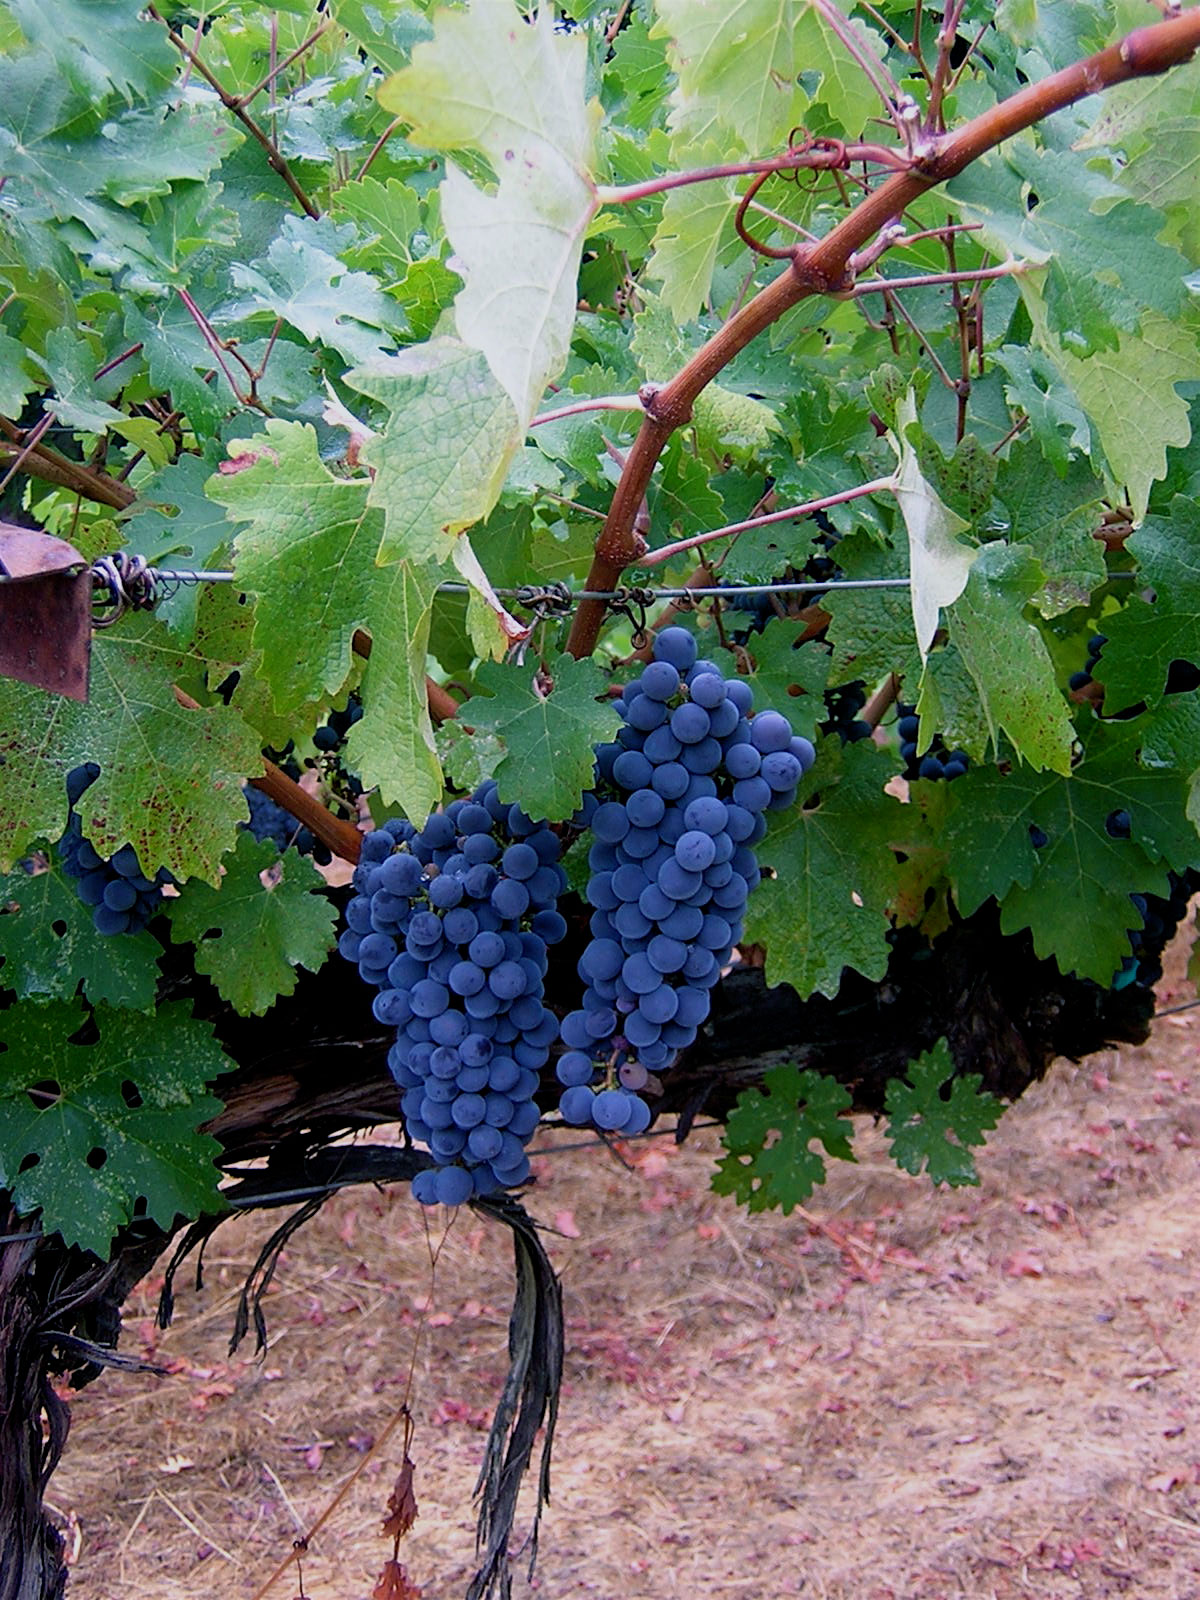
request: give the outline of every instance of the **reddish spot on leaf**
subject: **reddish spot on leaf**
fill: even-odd
[[[269,448],[261,451],[246,452],[218,463],[218,473],[225,475],[235,475],[251,468],[263,457],[269,458],[275,465],[279,465],[279,457],[275,451]]]

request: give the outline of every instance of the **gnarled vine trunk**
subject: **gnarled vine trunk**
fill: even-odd
[[[40,1275],[34,1270],[40,1242],[33,1239],[0,1247],[0,1353],[3,1359],[0,1393],[0,1600],[57,1600],[65,1591],[66,1571],[62,1538],[43,1512],[43,1493],[65,1445],[68,1426],[68,1410],[53,1392],[47,1363],[48,1351],[43,1335],[46,1307],[38,1293]],[[18,1226],[10,1210],[2,1208],[7,1231]]]

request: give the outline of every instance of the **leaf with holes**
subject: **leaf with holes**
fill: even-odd
[[[817,1141],[829,1155],[854,1162],[850,1141],[853,1126],[843,1115],[852,1102],[848,1091],[834,1079],[810,1070],[800,1071],[791,1063],[768,1069],[763,1078],[765,1093],[753,1088],[742,1092],[721,1137],[728,1154],[719,1161],[711,1184],[716,1193],[733,1195],[753,1212],[778,1207],[786,1215],[806,1200],[825,1177],[825,1159],[810,1147]]]
[[[95,1038],[89,1043],[71,1042],[89,1020],[77,1005],[54,1002],[0,1013],[0,1180],[22,1215],[41,1209],[44,1229],[105,1258],[117,1229],[131,1220],[139,1199],[152,1219],[168,1231],[177,1219],[223,1209],[217,1182],[218,1141],[198,1130],[222,1108],[205,1085],[235,1066],[216,1044],[210,1024],[192,1019],[188,1005],[168,1004],[152,1016],[101,1007],[93,1014]]]
[[[0,881],[0,986],[14,991],[19,998],[71,999],[81,984],[89,1002],[139,1010],[153,1008],[161,947],[155,937],[144,931],[115,938],[99,937],[94,926],[92,909],[79,900],[74,881],[66,876],[53,850],[47,865],[30,872],[21,866]]]
[[[226,870],[218,889],[196,884],[167,904],[172,941],[195,944],[195,968],[212,979],[219,993],[241,1015],[262,1015],[280,997],[294,993],[299,977],[298,967],[317,972],[335,941],[336,907],[324,894],[313,892],[324,887],[324,879],[308,859],[292,848],[281,854],[270,842],[257,841],[247,830],[240,834],[235,852],[225,859]]]

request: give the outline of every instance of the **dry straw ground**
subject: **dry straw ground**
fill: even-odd
[[[606,1152],[557,1153],[563,1137],[546,1137],[529,1206],[545,1224],[565,1289],[569,1347],[553,1488],[536,1579],[517,1596],[732,1600],[1017,1600],[1200,1600],[1200,1010],[1160,1020],[1151,1046],[1062,1066],[1005,1118],[980,1161],[981,1188],[938,1193],[890,1165],[879,1130],[859,1127],[857,1166],[839,1165],[804,1215],[751,1217],[707,1190],[716,1135],[642,1145],[628,1171]],[[203,1292],[184,1291],[170,1332],[152,1329],[153,1281],[129,1304],[125,1344],[172,1366],[169,1378],[109,1376],[77,1397],[67,1458],[50,1491],[75,1543],[72,1600],[247,1600],[366,1454],[397,1409],[418,1335],[413,1398],[418,1521],[402,1553],[426,1600],[460,1600],[472,1568],[471,1487],[504,1365],[511,1262],[505,1238],[467,1213],[450,1228],[432,1290],[424,1219],[401,1192],[343,1195],[288,1248],[267,1304],[271,1347],[264,1363],[225,1355],[234,1294],[269,1224],[263,1217],[230,1224],[215,1236]],[[384,1503],[399,1463],[396,1435],[376,1453],[305,1559],[303,1589],[314,1600],[366,1600],[391,1545],[379,1535]],[[271,1600],[299,1593],[294,1569],[273,1585]]]

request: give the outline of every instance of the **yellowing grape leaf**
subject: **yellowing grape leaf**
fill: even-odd
[[[583,33],[559,33],[552,8],[544,5],[530,23],[510,0],[475,0],[468,10],[437,13],[433,39],[414,48],[411,64],[387,80],[378,93],[385,108],[409,122],[411,143],[441,150],[474,150],[487,159],[498,182],[489,193],[450,161],[441,193],[442,215],[464,285],[455,302],[457,329],[466,344],[484,353],[497,381],[509,396],[524,429],[546,386],[565,365],[576,306],[578,269],[586,230],[598,204],[590,169],[600,106],[586,101],[587,40]]]
[[[487,516],[496,503],[521,435],[513,407],[480,354],[451,338],[440,337],[352,370],[345,379],[351,386],[387,406],[391,414],[383,433],[369,439],[362,455],[375,472],[367,503],[383,511],[384,528],[377,559],[385,563],[404,559],[441,562],[449,557],[462,530]]]
[[[910,557],[911,599],[914,627],[922,658],[927,654],[937,629],[940,608],[952,604],[964,591],[975,552],[955,536],[969,526],[944,504],[920,470],[916,452],[904,433],[907,426],[916,420],[915,400],[911,391],[897,409],[897,433],[889,436],[899,461],[894,489],[908,533]]]

